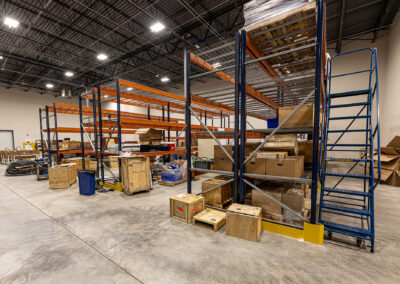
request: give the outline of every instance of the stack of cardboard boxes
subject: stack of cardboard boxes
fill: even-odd
[[[386,147],[381,147],[381,182],[385,184],[396,186],[400,186],[400,136],[395,136]],[[374,174],[375,180],[378,176],[378,156],[376,153],[374,156]]]
[[[139,138],[140,144],[159,145],[161,144],[162,140],[162,130],[159,130],[151,128],[140,128],[142,129],[137,129],[136,134],[139,134]]]

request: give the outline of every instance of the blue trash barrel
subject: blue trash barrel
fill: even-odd
[[[80,170],[79,172],[78,170],[79,186],[79,190],[80,194],[85,195],[93,195],[95,192],[95,187],[96,183],[95,178],[95,173],[97,173],[93,170]]]

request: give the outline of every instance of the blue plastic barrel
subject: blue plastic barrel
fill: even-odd
[[[277,128],[278,126],[279,119],[278,116],[276,118],[268,119],[267,120],[267,124],[269,129],[272,128]]]
[[[93,195],[95,192],[95,187],[96,183],[95,178],[95,173],[97,173],[93,170],[80,170],[79,172],[78,170],[79,186],[79,190],[80,194],[85,195]]]

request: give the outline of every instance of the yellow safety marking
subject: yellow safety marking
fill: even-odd
[[[120,182],[115,183],[117,184],[106,183],[100,182],[100,186],[101,185],[106,188],[112,189],[118,191],[123,192],[122,185]]]

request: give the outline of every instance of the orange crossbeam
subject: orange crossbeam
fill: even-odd
[[[134,93],[121,91],[119,95],[123,98],[141,101],[144,102],[156,104],[164,106],[168,106],[168,102],[160,99],[148,97],[146,96]],[[113,96],[116,96],[116,90],[111,88],[105,87],[101,87],[101,93]],[[170,107],[180,109],[185,109],[185,106],[183,105],[172,102],[170,102]],[[196,111],[204,114],[206,112],[205,110],[194,107],[191,108]],[[218,116],[221,114],[211,111],[207,111],[207,115],[208,114],[216,116]],[[228,112],[230,112],[226,110],[222,111]]]
[[[167,97],[172,98],[186,102],[186,98],[167,92],[159,90],[149,87],[135,83],[119,79],[120,85],[128,86],[155,94]],[[199,97],[195,96],[194,98],[193,96],[192,104],[195,104],[210,108],[216,109],[222,111],[234,114],[234,111],[230,111],[228,106],[225,106],[224,104],[213,102],[215,101],[209,100],[207,104],[197,99]]]
[[[279,105],[252,87],[250,85],[246,84],[246,95],[254,99],[275,109],[279,109]],[[190,61],[208,71],[214,71],[218,70],[210,64],[199,57],[192,53],[190,55]],[[215,73],[215,75],[228,82],[232,84],[235,84],[235,80],[223,72],[221,71],[220,71]]]

